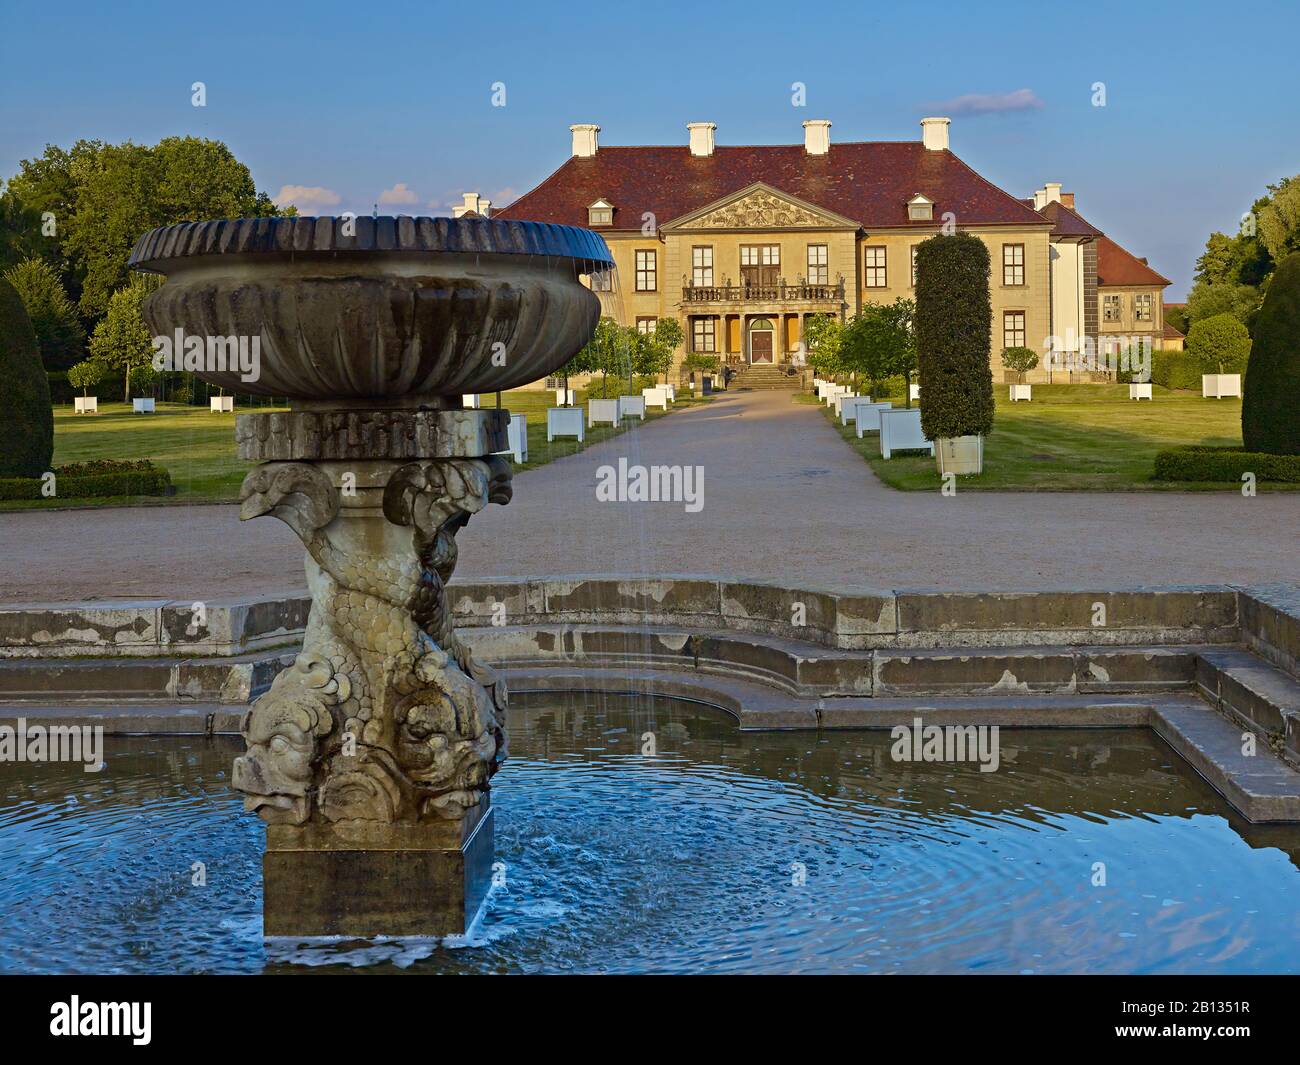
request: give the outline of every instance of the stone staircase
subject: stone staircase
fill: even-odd
[[[782,367],[771,364],[743,365],[729,385],[729,389],[772,390],[783,390],[794,391],[800,387],[800,378],[797,374],[788,376]]]

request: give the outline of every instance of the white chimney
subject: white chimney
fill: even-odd
[[[1034,210],[1042,210],[1049,202],[1062,202],[1062,183],[1061,182],[1046,183],[1044,187],[1034,192]]]
[[[802,123],[805,133],[805,150],[808,155],[824,155],[829,153],[829,131],[832,123],[828,120],[807,120]]]
[[[715,123],[707,122],[693,122],[688,124],[690,152],[692,156],[706,157],[714,155],[715,140],[714,134],[717,127]]]
[[[453,206],[453,217],[459,218],[471,213],[475,214],[481,217],[488,217],[490,211],[491,201],[483,198],[478,192],[462,193],[463,204]]]
[[[929,117],[921,119],[923,145],[927,150],[947,150],[949,146],[949,128],[951,121],[948,117]]]
[[[576,124],[569,127],[572,135],[572,156],[579,157],[590,157],[596,155],[598,148],[598,134],[601,126],[594,124]]]

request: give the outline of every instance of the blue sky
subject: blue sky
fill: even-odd
[[[599,122],[605,144],[685,143],[687,121],[716,121],[718,143],[800,142],[804,118],[830,118],[833,140],[918,139],[921,115],[952,112],[952,148],[981,173],[1019,196],[1058,179],[1090,220],[1175,281],[1166,298],[1181,299],[1208,232],[1231,229],[1266,184],[1300,171],[1300,83],[1295,60],[1300,4],[1094,3],[1075,5],[964,3],[776,3],[530,4],[356,3],[58,4],[3,1],[4,62],[0,66],[0,175],[10,176],[19,160],[82,137],[149,142],[177,133],[224,139],[273,197],[285,186],[324,190],[301,204],[312,213],[367,211],[387,191],[384,213],[442,213],[464,190],[477,190],[501,203],[535,185],[566,158],[570,122]],[[190,85],[207,85],[207,107],[192,108]],[[807,85],[807,107],[791,106],[791,84]],[[1106,85],[1106,107],[1092,107],[1092,84]],[[506,107],[491,106],[495,82],[505,83]]]

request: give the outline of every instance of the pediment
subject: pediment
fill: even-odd
[[[672,221],[661,229],[695,230],[828,229],[859,228],[854,221],[806,202],[762,183],[758,183]]]

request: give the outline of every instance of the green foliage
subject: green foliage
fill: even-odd
[[[911,300],[900,299],[891,304],[866,303],[860,312],[844,326],[841,334],[838,355],[841,371],[854,373],[867,383],[868,393],[873,396],[884,394],[885,382],[894,375],[908,377],[915,367],[915,340],[913,324],[915,305]]]
[[[1186,306],[1177,307],[1165,304],[1164,311],[1164,317],[1167,324],[1171,325],[1185,335],[1189,327],[1189,317]]]
[[[921,415],[924,437],[931,440],[992,432],[994,410],[991,368],[989,358],[992,315],[989,282],[989,253],[983,241],[970,234],[931,237],[917,246],[917,273],[915,331],[922,400]]]
[[[805,328],[804,338],[808,348],[807,359],[810,366],[819,377],[834,378],[849,372],[841,363],[841,354],[845,336],[845,325],[835,316],[818,314],[810,317]]]
[[[1230,482],[1241,483],[1243,474],[1252,473],[1258,482],[1300,483],[1300,456],[1292,454],[1270,454],[1238,448],[1191,445],[1158,452],[1154,461],[1154,479],[1164,481],[1209,482]]]
[[[1256,324],[1256,337],[1244,381],[1242,412],[1243,440],[1247,448],[1277,455],[1300,456],[1300,252],[1292,252],[1277,268]]]
[[[1202,370],[1199,360],[1188,352],[1178,351],[1154,350],[1152,354],[1151,382],[1163,388],[1200,391]]]
[[[83,396],[87,395],[87,390],[94,387],[102,381],[106,375],[106,368],[102,363],[91,359],[77,363],[67,370],[67,381],[75,388],[81,389]]]
[[[1280,264],[1290,254],[1300,250],[1300,175],[1283,179],[1278,185],[1270,186],[1270,196],[1262,203],[1257,206],[1256,214],[1258,239],[1275,264]]]
[[[1252,324],[1260,305],[1261,293],[1258,287],[1226,281],[1214,283],[1196,283],[1189,294],[1186,316],[1189,326],[1181,331],[1190,332],[1191,323],[1208,318],[1224,314],[1230,315],[1248,327]]]
[[[52,212],[59,232],[51,253],[67,264],[64,276],[70,290],[78,291],[81,313],[93,318],[105,314],[112,294],[127,283],[126,259],[138,236],[157,226],[190,220],[282,214],[265,195],[257,192],[249,171],[222,142],[191,137],[169,137],[152,146],[79,141],[69,151],[50,145],[41,158],[23,161],[10,186],[27,212]]]
[[[1031,348],[1023,346],[1005,347],[1001,353],[1002,365],[1007,369],[1017,373],[1021,382],[1023,383],[1025,374],[1037,367],[1039,360],[1038,354]]]
[[[21,477],[38,477],[48,469],[53,453],[53,415],[47,378],[41,363],[35,335],[19,295],[9,283],[0,278],[0,476]]]
[[[54,500],[84,498],[174,494],[168,470],[156,467],[148,460],[123,461],[98,460],[93,462],[73,464],[54,468]],[[46,499],[42,492],[43,481],[39,478],[0,478],[0,500]]]
[[[91,338],[89,348],[91,356],[108,368],[120,370],[127,378],[124,399],[130,399],[130,374],[137,367],[151,362],[153,352],[152,335],[142,316],[142,305],[145,298],[158,285],[155,280],[134,276],[126,286],[113,293],[105,316],[96,328]]]
[[[1232,315],[1225,313],[1194,321],[1186,339],[1186,349],[1201,365],[1205,374],[1239,373],[1244,370],[1251,351],[1250,335],[1245,325]]]
[[[721,356],[693,352],[686,354],[681,367],[688,372],[705,373],[717,373],[721,366]]]
[[[3,276],[19,294],[35,332],[43,364],[47,371],[66,369],[84,353],[86,337],[75,307],[69,299],[56,270],[43,259],[31,257],[25,259],[5,272]]]
[[[601,318],[591,339],[569,364],[570,372],[600,373],[602,377],[601,396],[607,396],[609,377],[630,381],[635,373],[647,374],[659,371],[650,369],[655,362],[649,338],[632,327],[621,327],[613,318]]]

